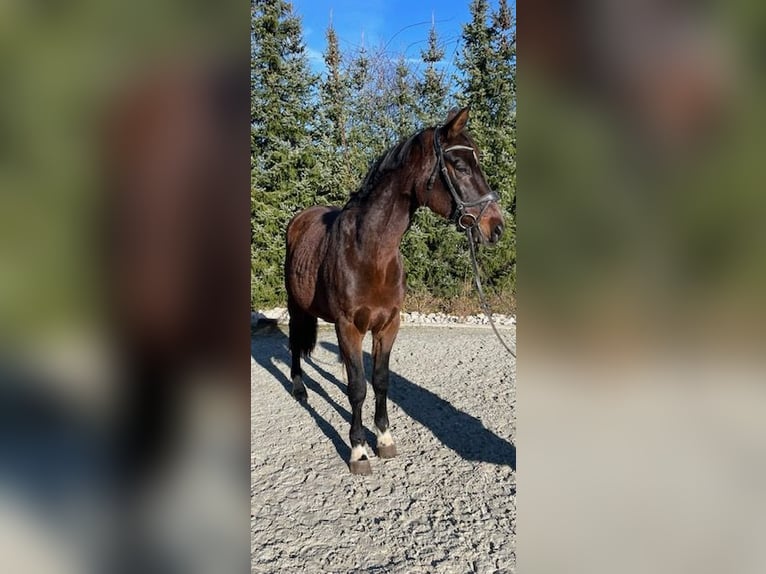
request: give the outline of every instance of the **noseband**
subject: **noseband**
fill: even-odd
[[[437,170],[441,173],[443,180],[453,199],[454,205],[450,220],[455,223],[459,231],[472,231],[476,227],[484,212],[490,203],[498,201],[498,195],[493,190],[474,201],[464,201],[449,176],[444,158],[444,152],[460,149],[471,151],[476,159],[476,152],[471,146],[455,145],[443,150],[439,141],[439,127],[434,128],[433,140],[437,162],[427,184],[427,198],[430,193],[434,183]],[[475,216],[465,209],[480,206],[479,216]]]

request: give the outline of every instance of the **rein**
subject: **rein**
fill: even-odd
[[[475,283],[479,296],[481,307],[501,345],[516,359],[516,354],[506,343],[500,334],[494,322],[492,313],[483,291],[481,283],[473,233],[476,228],[481,237],[481,230],[477,225],[489,203],[493,201],[497,202],[499,198],[496,192],[492,191],[473,201],[467,202],[460,197],[448,173],[443,153],[458,149],[470,150],[476,156],[475,150],[471,146],[455,145],[443,150],[439,141],[439,127],[435,127],[433,137],[435,154],[437,158],[437,162],[427,184],[427,198],[433,186],[437,170],[441,173],[443,180],[453,199],[455,204],[450,220],[455,223],[459,231],[465,231],[468,243]],[[466,208],[481,206],[478,217],[466,211]]]
[[[506,343],[500,334],[494,322],[491,310],[489,306],[483,291],[480,279],[478,264],[475,251],[474,239],[470,228],[465,230],[468,241],[475,282],[480,300],[480,304],[485,315],[488,319],[493,331],[503,347],[516,359],[516,354]]]

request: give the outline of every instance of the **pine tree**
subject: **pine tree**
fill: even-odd
[[[497,10],[490,11],[488,0],[473,0],[470,6],[472,21],[463,26],[463,48],[457,66],[463,73],[458,82],[462,90],[458,97],[462,104],[471,106],[470,129],[483,153],[482,163],[490,186],[498,192],[503,206],[506,223],[506,237],[494,250],[483,250],[482,265],[487,274],[486,281],[495,292],[511,290],[515,284],[515,215],[516,93],[515,79],[516,63],[515,25],[507,0],[500,0]]]
[[[471,106],[471,131],[485,154],[483,165],[491,184],[498,188],[504,200],[512,200],[515,189],[515,131],[516,89],[515,80],[516,58],[515,26],[507,0],[500,0],[497,10],[490,12],[488,0],[473,0],[470,6],[472,21],[463,27],[463,50],[456,66],[464,73],[458,80],[461,90],[459,97],[461,104]]]
[[[498,10],[492,14],[492,43],[496,56],[493,60],[494,75],[498,80],[491,85],[496,90],[488,95],[493,106],[490,111],[493,124],[492,152],[494,161],[493,168],[498,168],[499,172],[490,176],[496,179],[499,187],[503,187],[504,197],[509,203],[509,210],[515,217],[516,155],[516,45],[515,26],[511,11],[506,0],[500,0]],[[505,174],[505,182],[500,181]]]
[[[324,115],[329,123],[331,142],[335,148],[344,150],[346,146],[346,134],[347,110],[349,91],[349,81],[344,71],[341,67],[341,55],[336,32],[331,22],[326,31],[327,48],[324,54],[324,59],[327,70],[327,75],[320,88],[322,106],[324,110]]]
[[[350,56],[349,73],[351,79],[353,104],[349,116],[349,158],[353,169],[358,176],[356,183],[360,182],[373,160],[395,142],[395,124],[392,109],[391,84],[385,80],[389,72],[386,68],[388,63],[381,52],[370,53],[363,40],[356,53]]]
[[[395,119],[396,135],[398,139],[403,139],[409,137],[415,130],[417,125],[416,118],[416,100],[410,77],[414,75],[403,54],[401,54],[396,62],[393,90],[393,115]]]
[[[251,4],[251,226],[252,230],[251,253],[251,304],[255,307],[283,302],[284,296],[283,278],[284,234],[288,221],[294,213],[314,202],[313,176],[314,162],[311,143],[313,122],[315,117],[313,78],[310,72],[302,38],[301,20],[293,13],[291,5],[283,0],[254,0]]]
[[[445,51],[439,43],[435,23],[432,19],[432,25],[429,32],[427,49],[421,52],[421,58],[425,65],[423,76],[417,87],[421,120],[424,125],[433,125],[443,121],[446,111],[446,100],[448,91],[443,72],[436,67],[444,59]]]
[[[463,47],[456,66],[462,71],[462,76],[458,78],[458,84],[461,88],[461,92],[458,97],[462,105],[471,105],[471,126],[475,137],[481,139],[483,135],[483,129],[489,127],[490,121],[488,94],[492,80],[491,75],[491,54],[492,50],[490,32],[487,22],[489,15],[489,5],[488,0],[472,0],[469,9],[472,17],[472,21],[463,26]]]
[[[356,183],[357,177],[354,172],[349,154],[347,132],[349,120],[350,96],[350,76],[342,66],[342,56],[334,26],[330,23],[326,32],[327,46],[324,56],[327,72],[320,84],[320,123],[319,134],[320,144],[317,151],[319,174],[319,202],[330,204],[343,204]]]
[[[351,65],[351,78],[353,89],[361,91],[368,85],[369,79],[369,65],[370,61],[368,56],[367,49],[364,43],[364,36],[362,36],[362,40],[358,52]]]

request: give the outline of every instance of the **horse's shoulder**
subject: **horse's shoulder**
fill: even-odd
[[[313,206],[299,212],[292,217],[287,226],[288,233],[304,232],[308,229],[313,228],[329,227],[340,212],[339,208],[332,206]]]
[[[318,205],[309,207],[295,214],[291,219],[291,223],[303,220],[310,219],[312,220],[321,217],[325,213],[331,212],[338,209],[338,208],[331,206]]]

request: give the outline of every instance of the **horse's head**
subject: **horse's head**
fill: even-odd
[[[474,241],[492,244],[497,243],[504,231],[504,222],[498,202],[498,196],[489,186],[479,163],[479,152],[474,142],[464,130],[468,119],[469,111],[467,107],[449,114],[446,124],[433,129],[433,146],[435,164],[427,184],[422,203],[438,214],[454,222],[460,231],[469,230]]]

